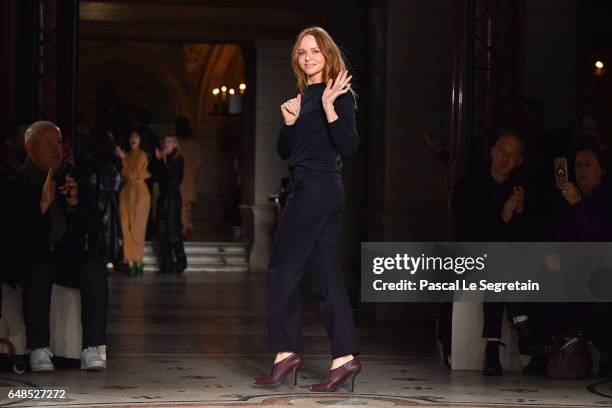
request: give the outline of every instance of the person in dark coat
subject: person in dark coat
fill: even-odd
[[[180,189],[184,171],[184,159],[179,153],[179,146],[176,136],[169,135],[163,138],[162,150],[156,149],[158,178],[160,189],[160,194],[157,204],[158,236],[158,240],[160,255],[160,269],[162,273],[182,273],[187,267],[187,261],[185,253],[182,233],[181,214],[182,203]]]
[[[588,140],[578,146],[574,158],[575,183],[569,181],[561,185],[553,206],[553,215],[545,233],[545,238],[550,241],[577,242],[612,242],[612,184],[607,176],[607,153],[601,149],[599,144]],[[600,367],[600,374],[607,375],[612,367],[612,330],[609,323],[609,317],[612,312],[612,304],[603,302],[588,304],[560,304],[548,305],[555,310],[548,315],[558,317],[551,324],[556,331],[565,331],[572,327],[578,327],[593,341],[601,354]]]
[[[518,134],[511,132],[503,132],[491,150],[491,164],[486,168],[459,181],[455,189],[453,200],[455,223],[455,239],[460,242],[502,242],[525,241],[534,222],[529,216],[527,196],[525,185],[516,175],[516,169],[521,165],[523,158],[524,141]],[[531,355],[540,353],[542,346],[537,342],[528,325],[528,316],[525,305],[516,303],[491,302],[486,299],[483,304],[484,320],[482,337],[487,339],[484,362],[483,375],[490,376],[503,375],[503,369],[499,360],[499,348],[501,344],[501,337],[504,309],[511,316],[519,337],[519,347],[522,353]]]
[[[23,168],[18,171],[7,190],[7,195],[10,199],[9,213],[10,217],[8,229],[11,237],[11,249],[22,268],[14,272],[13,281],[21,285],[23,289],[23,310],[26,329],[27,347],[30,351],[30,369],[35,372],[49,372],[54,370],[49,349],[50,336],[49,321],[52,287],[54,283],[81,289],[81,320],[83,328],[83,350],[81,354],[81,369],[98,370],[105,368],[106,363],[100,354],[98,347],[106,344],[106,317],[108,302],[107,272],[102,261],[91,249],[89,244],[101,230],[92,194],[88,194],[85,183],[79,183],[63,162],[61,131],[52,122],[40,121],[29,126],[25,135],[25,144],[28,157]]]
[[[119,193],[121,189],[121,163],[114,153],[115,146],[113,134],[103,127],[97,127],[92,130],[92,138],[95,144],[95,152],[88,160],[88,170],[89,180],[96,195],[97,208],[102,218],[103,230],[95,244],[96,251],[102,256],[107,265],[119,266],[123,258],[122,249],[123,245],[119,215]]]

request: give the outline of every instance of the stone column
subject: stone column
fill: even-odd
[[[276,216],[274,207],[267,197],[279,189],[281,177],[288,175],[285,161],[281,160],[276,151],[276,142],[278,133],[282,124],[282,117],[280,111],[280,105],[286,100],[297,95],[295,81],[290,66],[290,56],[291,44],[283,41],[257,41],[256,46],[256,87],[255,124],[254,203],[251,208],[253,216],[253,244],[250,255],[249,262],[250,269],[254,271],[264,271],[267,267],[273,237]]]

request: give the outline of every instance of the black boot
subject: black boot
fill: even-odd
[[[498,341],[487,341],[484,359],[483,376],[503,376],[503,369],[499,359],[499,347],[506,345]]]
[[[521,322],[513,324],[516,330],[519,337],[519,350],[520,354],[532,356],[541,356],[547,354],[551,349],[539,339],[534,336],[529,329],[528,320],[526,320]]]
[[[175,244],[173,249],[176,257],[176,262],[175,264],[176,268],[176,273],[180,273],[184,272],[187,268],[187,258],[184,249],[183,242],[182,242]]]

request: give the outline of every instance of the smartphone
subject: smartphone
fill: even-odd
[[[554,158],[554,171],[555,183],[558,188],[562,188],[563,184],[569,181],[568,172],[568,163],[566,158],[562,157]]]
[[[66,183],[66,176],[70,175],[73,169],[71,165],[65,162],[63,162],[54,172],[53,177],[56,184],[57,189],[58,188],[62,186]]]

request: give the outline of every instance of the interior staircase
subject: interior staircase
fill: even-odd
[[[187,257],[188,266],[186,272],[244,272],[248,271],[248,252],[245,244],[240,242],[185,242],[185,250]],[[145,242],[144,269],[145,272],[159,272],[158,260],[153,242]]]

